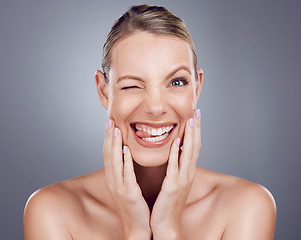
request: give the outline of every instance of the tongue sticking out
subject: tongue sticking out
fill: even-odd
[[[152,135],[146,132],[140,130],[139,129],[136,133],[137,136],[141,138],[145,138],[153,136]]]

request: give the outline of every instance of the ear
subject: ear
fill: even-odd
[[[97,89],[98,94],[101,102],[103,106],[107,109],[108,109],[109,102],[108,97],[108,83],[106,83],[104,74],[99,70],[98,69],[95,73],[95,81]]]
[[[197,72],[197,77],[196,92],[196,100],[198,101],[202,88],[203,80],[203,71],[200,67],[198,70],[197,68],[196,74]]]

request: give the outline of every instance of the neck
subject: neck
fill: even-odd
[[[158,195],[161,189],[162,183],[166,175],[166,173],[167,163],[161,166],[155,167],[144,167],[134,162],[134,166],[137,182],[140,187],[142,191],[143,196],[145,199],[151,211],[153,207],[153,206]]]

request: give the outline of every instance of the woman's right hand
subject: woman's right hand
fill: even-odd
[[[129,148],[124,146],[122,150],[122,140],[121,131],[115,127],[113,120],[109,119],[106,123],[106,131],[103,151],[105,170],[105,176],[107,185],[112,196],[118,213],[123,226],[124,239],[151,239],[150,216],[150,212],[147,204],[142,195],[141,189],[137,183],[135,173],[134,174],[133,162]]]

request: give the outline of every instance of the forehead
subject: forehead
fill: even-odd
[[[138,32],[123,39],[113,48],[111,62],[110,77],[126,74],[135,74],[144,76],[150,74],[153,76],[154,74],[161,75],[167,74],[175,69],[179,66],[185,66],[193,71],[193,54],[189,44],[179,38],[167,35],[157,35],[145,32]]]

